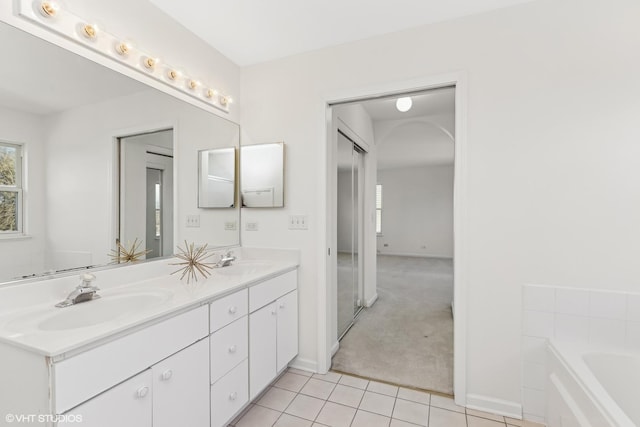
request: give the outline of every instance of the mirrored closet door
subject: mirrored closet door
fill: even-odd
[[[362,261],[360,257],[362,242],[361,219],[363,214],[362,191],[363,176],[362,172],[364,151],[343,133],[338,130],[338,137],[337,220],[337,335],[340,340],[353,324],[355,317],[362,307]]]

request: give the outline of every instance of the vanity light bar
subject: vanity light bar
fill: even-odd
[[[229,112],[229,105],[233,101],[229,95],[221,94],[210,86],[202,84],[199,80],[181,73],[178,68],[163,63],[156,57],[135,48],[130,42],[104,31],[97,26],[61,7],[55,0],[19,0],[21,16],[32,20],[61,35],[128,66],[207,104],[225,112]],[[185,82],[176,85],[180,81]]]

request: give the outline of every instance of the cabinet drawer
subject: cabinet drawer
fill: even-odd
[[[225,326],[247,314],[247,289],[242,290],[212,302],[210,306],[210,331],[213,332]]]
[[[266,281],[254,286],[249,289],[249,310],[251,313],[277,299],[281,296],[297,288],[297,269]]]
[[[202,306],[193,310],[176,316],[72,357],[56,363],[52,366],[54,397],[54,413],[62,413],[84,401],[149,367],[159,361],[207,336],[208,317],[207,306]]]
[[[217,427],[226,426],[229,421],[248,403],[248,363],[246,359],[244,361],[221,379],[211,386],[211,427]]]
[[[248,317],[244,316],[212,334],[210,338],[210,345],[211,383],[213,384],[248,356]]]

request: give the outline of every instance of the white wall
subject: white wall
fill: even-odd
[[[0,274],[0,281],[44,270],[45,229],[44,224],[44,167],[43,132],[40,116],[0,107],[0,141],[23,144],[24,169],[23,174],[23,199],[27,215],[24,219],[24,231],[29,237],[18,239],[0,239],[0,259],[4,260]]]
[[[377,238],[377,250],[382,254],[453,258],[453,187],[454,169],[452,165],[428,165],[430,166],[378,170],[378,182],[383,187],[382,235]]]
[[[323,190],[326,124],[324,100],[338,93],[464,69],[468,76],[467,160],[468,164],[466,238],[468,243],[467,330],[467,393],[516,403],[521,402],[520,345],[521,284],[528,282],[629,290],[639,288],[640,196],[639,189],[640,128],[636,123],[640,112],[640,34],[637,29],[640,4],[632,0],[599,1],[595,0],[539,0],[527,4],[303,54],[242,69],[242,131],[252,139],[286,141],[288,150],[288,209],[248,214],[246,218],[260,223],[260,232],[245,233],[243,244],[301,248],[301,354],[313,358],[317,329],[315,304],[318,266],[326,255],[321,228],[313,222],[324,216]],[[307,213],[312,226],[308,233],[286,232],[286,215],[295,212]]]

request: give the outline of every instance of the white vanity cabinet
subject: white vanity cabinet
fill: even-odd
[[[249,288],[249,377],[250,399],[253,400],[287,365],[298,354],[298,312],[297,289],[297,269]]]
[[[56,413],[66,415],[58,425],[78,425],[75,416],[81,416],[84,426],[143,426],[164,427],[184,425],[205,427],[209,425],[209,380],[209,342],[205,339],[208,333],[208,306],[202,306],[190,311],[57,363],[52,366],[54,390],[53,401]],[[66,407],[74,407],[66,412]]]

